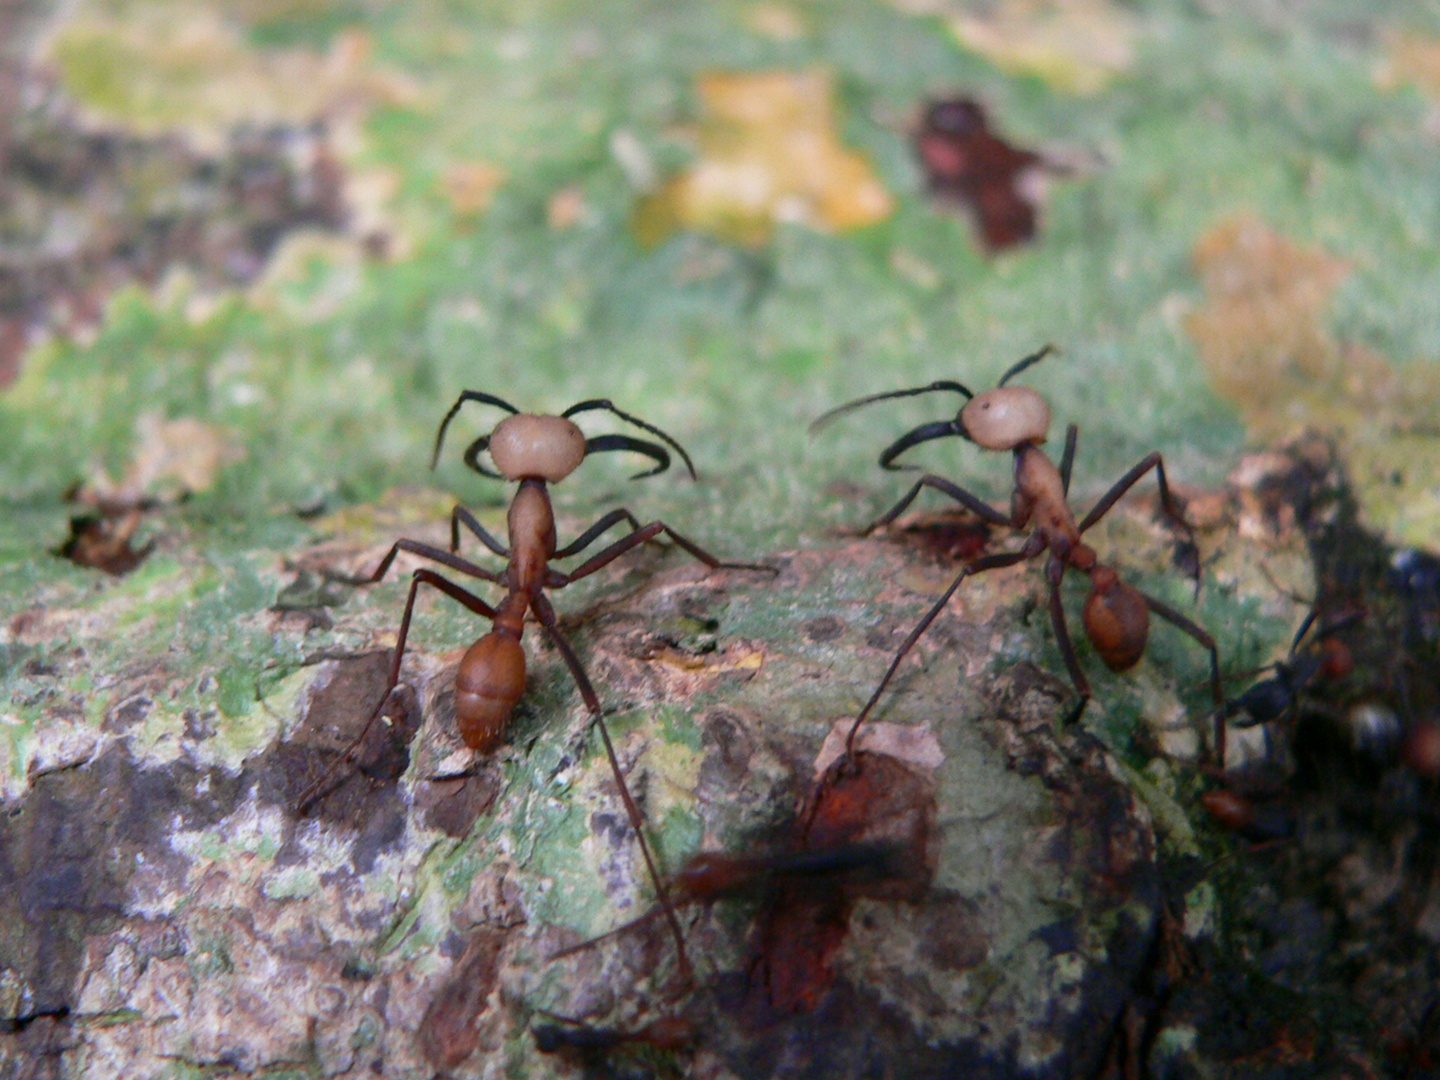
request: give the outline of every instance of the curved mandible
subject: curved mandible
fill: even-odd
[[[953,436],[965,437],[957,421],[951,421],[938,421],[918,426],[904,435],[884,451],[879,458],[879,463],[882,468],[891,471],[899,471],[917,467],[893,465],[893,460],[907,450],[923,442]]]
[[[479,455],[488,448],[490,436],[486,435],[478,438],[466,449],[463,458],[465,465],[481,475],[490,478],[502,480],[507,479],[500,474],[483,466],[479,460]]]
[[[669,466],[671,458],[668,452],[658,444],[621,434],[607,434],[588,439],[585,444],[586,454],[618,450],[628,450],[648,456],[657,462],[656,467],[636,473],[630,479],[638,479],[658,474],[666,470]]]
[[[1044,359],[1048,355],[1059,351],[1053,344],[1046,343],[1041,349],[1017,362],[1000,377],[996,388],[1005,386],[1006,382],[1011,378]]]
[[[568,419],[581,412],[603,409],[657,436],[678,453],[684,462],[692,480],[698,479],[694,465],[685,449],[675,440],[661,429],[619,409],[608,399],[589,399],[578,403],[565,410],[561,415]],[[668,467],[668,460],[658,468],[638,475],[654,475]],[[604,449],[620,448],[617,446]],[[648,453],[641,449],[640,453]]]
[[[936,391],[950,391],[960,393],[968,400],[973,398],[975,394],[962,384],[951,380],[938,380],[925,386],[880,393],[859,398],[839,406],[825,413],[809,425],[808,432],[813,435],[833,420],[847,413],[874,402],[895,398],[914,396]]]
[[[462,392],[443,419],[438,429],[430,466],[432,470],[436,467],[446,430],[465,402],[472,401],[496,406],[518,416],[519,410],[508,402],[487,393],[470,390]],[[482,469],[477,469],[485,475],[495,476],[495,474]]]

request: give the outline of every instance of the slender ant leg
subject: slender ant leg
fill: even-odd
[[[622,521],[627,522],[633,531],[639,531],[642,527],[640,523],[628,509],[620,508],[607,513],[565,547],[557,550],[553,558],[558,559],[567,558],[576,554],[585,549],[601,535]]]
[[[1226,745],[1226,727],[1223,713],[1225,702],[1220,676],[1217,644],[1213,637],[1187,617],[1160,601],[1142,592],[1147,607],[1154,613],[1167,621],[1196,641],[1209,652],[1211,668],[1211,693],[1216,704],[1217,716],[1215,748],[1219,764],[1223,770]]]
[[[450,549],[451,553],[458,553],[460,542],[460,528],[462,524],[493,553],[508,560],[511,552],[482,526],[476,518],[464,507],[456,506],[452,512],[451,523],[451,540]]]
[[[447,551],[419,541],[401,539],[392,545],[375,570],[370,575],[354,576],[341,575],[326,571],[326,578],[350,585],[368,585],[378,583],[402,550],[431,559],[454,570],[469,576],[503,585],[503,575],[487,569]]]
[[[919,479],[905,496],[889,511],[866,526],[864,531],[866,535],[890,524],[899,517],[917,496],[924,487],[930,487],[949,496],[991,524],[1008,527],[1013,524],[1011,516],[996,509],[984,500],[947,480],[932,474],[926,474]]]
[[[1183,515],[1167,481],[1162,455],[1157,451],[1149,454],[1134,466],[1107,491],[1078,525],[1081,535],[1099,521],[1129,489],[1151,469],[1155,469],[1161,500],[1162,510],[1168,519],[1182,530],[1191,549],[1195,549],[1194,529]],[[1195,595],[1198,600],[1201,583],[1200,567],[1197,559],[1194,571]]]
[[[1028,560],[1038,554],[1039,549],[1032,541],[1019,551],[985,556],[974,560],[965,566],[947,589],[907,637],[893,658],[882,679],[853,723],[847,736],[845,754],[847,762],[853,762],[855,740],[859,729],[885,690],[903,660],[919,639],[943,610],[966,577],[987,571],[1012,565]]]
[[[1163,511],[1172,521],[1191,534],[1191,527],[1182,514],[1168,484],[1161,454],[1157,451],[1149,454],[1134,466],[1107,491],[1078,525],[1078,530],[1082,534],[1099,521],[1129,489],[1151,469],[1156,470]]]
[[[1078,425],[1072,423],[1067,426],[1066,440],[1059,467],[1063,491],[1068,497],[1074,458],[1078,439]]]
[[[691,970],[685,950],[682,930],[645,834],[643,818],[628,788],[606,724],[598,696],[581,663],[559,628],[555,611],[543,593],[534,597],[532,609],[545,632],[560,652],[598,729],[624,805],[652,880],[656,883],[658,898],[676,941],[678,958],[683,979],[689,981]]]
[[[547,571],[546,587],[558,588],[589,576],[629,551],[663,534],[684,550],[711,569],[734,569],[778,573],[778,568],[763,565],[723,561],[698,546],[660,521],[655,521],[616,541],[570,572]]]
[[[454,599],[476,614],[493,620],[497,611],[483,600],[435,572],[424,568],[414,571],[397,638],[394,658],[384,691],[379,701],[360,731],[332,766],[327,769],[317,781],[309,786],[298,801],[299,812],[303,815],[316,800],[324,788],[347,763],[362,743],[378,718],[382,716],[398,684],[415,603],[420,584],[428,584]]]
[[[1069,631],[1060,590],[1067,564],[1052,555],[1046,566],[1046,574],[1049,593],[1049,611],[1058,646],[1079,698],[1063,722],[1067,725],[1075,723],[1083,713],[1091,696],[1091,689],[1088,680],[1080,666]]]

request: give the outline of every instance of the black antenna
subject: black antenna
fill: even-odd
[[[519,410],[504,400],[486,393],[469,390],[462,392],[443,419],[437,432],[430,468],[433,470],[437,464],[446,430],[465,402],[472,401],[496,406],[505,410],[512,414],[519,415]],[[471,452],[477,453],[485,448],[472,446],[467,453],[467,464],[471,456]],[[486,475],[496,475],[476,466],[471,466]]]

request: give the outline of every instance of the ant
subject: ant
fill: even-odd
[[[569,1018],[546,1013],[556,1022],[533,1025],[531,1029],[537,1051],[546,1055],[554,1055],[571,1065],[577,1066],[585,1077],[634,1080],[679,1074],[679,1065],[674,1059],[693,1050],[701,1033],[698,1027],[683,1015],[663,1016],[635,1028],[593,1027]]]
[[[1188,533],[1192,533],[1169,489],[1161,454],[1150,452],[1109,489],[1078,524],[1067,498],[1079,427],[1070,423],[1059,468],[1041,448],[1048,434],[1051,416],[1048,404],[1038,392],[1025,386],[1006,387],[1008,381],[1055,351],[1049,344],[1006,370],[995,389],[977,395],[959,382],[940,379],[925,386],[865,396],[830,410],[810,425],[812,433],[841,415],[877,401],[941,391],[959,393],[966,402],[953,419],[922,424],[899,438],[879,456],[880,467],[895,471],[894,459],[919,443],[952,436],[962,437],[986,450],[1013,452],[1015,486],[1009,515],[948,480],[926,473],[892,509],[865,528],[866,535],[893,522],[927,486],[947,495],[990,524],[1018,530],[1033,524],[1033,530],[1021,549],[983,556],[969,562],[903,642],[881,681],[853,723],[846,739],[845,762],[854,763],[856,735],[907,655],[968,576],[1021,563],[1050,551],[1045,570],[1049,591],[1049,608],[1058,644],[1079,699],[1064,720],[1068,725],[1078,721],[1091,696],[1090,684],[1081,669],[1066,622],[1060,590],[1065,573],[1072,568],[1090,576],[1092,587],[1081,614],[1086,635],[1107,666],[1118,673],[1136,665],[1147,644],[1150,612],[1171,623],[1210,652],[1211,688],[1218,710],[1223,706],[1216,641],[1203,629],[1171,607],[1123,582],[1116,570],[1103,564],[1082,538],[1140,478],[1155,470],[1164,514]],[[1223,759],[1224,723],[1217,727],[1216,746]]]
[[[828,848],[808,848],[764,854],[734,855],[718,852],[702,852],[693,857],[676,877],[672,885],[683,902],[709,903],[780,884],[795,888],[813,888],[821,890],[839,885],[861,886],[901,876],[909,870],[910,854],[899,842],[844,842]]]
[[[1319,606],[1312,606],[1293,638],[1287,658],[1259,670],[1274,672],[1223,705],[1218,722],[1241,729],[1276,724],[1291,724],[1299,718],[1303,695],[1318,683],[1342,680],[1353,670],[1354,662],[1350,646],[1338,636],[1366,617],[1364,608],[1352,608],[1322,624]],[[1250,775],[1226,775],[1223,757],[1217,764],[1216,775],[1242,790],[1225,787],[1203,793],[1199,799],[1210,816],[1223,827],[1263,842],[1292,836],[1295,826],[1295,810],[1281,797],[1286,789],[1263,769],[1242,770]],[[1276,755],[1271,751],[1264,764],[1273,765]]]
[[[695,1042],[696,1032],[692,1024],[680,1017],[666,1017],[652,1022],[634,1030],[589,1027],[567,1019],[566,1024],[540,1024],[532,1028],[537,1050],[547,1055],[569,1051],[582,1058],[604,1053],[622,1045],[647,1045],[661,1050],[674,1051],[686,1049]]]
[[[915,875],[917,857],[898,841],[840,842],[829,847],[791,849],[765,853],[732,854],[718,851],[696,853],[669,882],[666,894],[672,906],[709,905],[722,901],[772,893],[778,889],[821,895],[838,890],[862,893],[895,879]],[[632,920],[597,937],[563,948],[552,954],[551,959],[559,959],[641,927],[665,910],[658,906]]]
[[[1334,636],[1358,622],[1365,615],[1362,610],[1353,610],[1316,629],[1313,643],[1302,652],[1301,644],[1316,626],[1318,611],[1313,609],[1303,621],[1293,639],[1287,660],[1270,665],[1273,675],[1256,683],[1237,697],[1225,703],[1221,714],[1224,721],[1241,728],[1267,724],[1294,716],[1302,692],[1321,679],[1341,679],[1353,669],[1353,660],[1349,646]]]
[[[664,472],[672,462],[666,446],[678,452],[693,480],[697,476],[689,455],[671,436],[603,399],[584,400],[556,415],[523,414],[511,404],[486,392],[463,391],[440,423],[430,464],[435,468],[449,424],[468,401],[493,406],[510,413],[487,435],[475,439],[464,452],[465,465],[483,476],[519,483],[507,514],[509,547],[492,536],[469,511],[457,505],[452,514],[450,551],[407,538],[394,543],[371,575],[339,580],[363,586],[380,582],[401,550],[430,559],[460,573],[502,586],[507,593],[495,607],[434,571],[422,568],[414,571],[385,691],[361,732],[324,776],[307,790],[299,802],[302,813],[359,746],[396,691],[419,586],[428,584],[492,623],[492,629],[472,644],[461,660],[456,678],[455,713],[464,744],[481,754],[494,749],[526,687],[526,662],[521,638],[526,615],[532,613],[563,658],[597,727],[625,809],[678,947],[681,971],[688,969],[681,932],[643,830],[642,816],[628,789],[604,719],[598,695],[574,651],[562,633],[546,590],[561,588],[593,574],[626,553],[662,534],[708,567],[775,572],[773,567],[721,561],[658,520],[642,526],[628,509],[612,509],[565,547],[559,547],[548,485],[564,480],[592,453],[628,450],[649,457],[656,465],[631,477],[636,479]],[[662,440],[665,445],[619,433],[587,437],[571,418],[595,410],[605,410]],[[502,572],[491,570],[458,556],[461,524],[508,564]],[[622,521],[633,530],[566,574],[549,563],[578,554]],[[485,468],[478,456],[488,449],[495,471]]]

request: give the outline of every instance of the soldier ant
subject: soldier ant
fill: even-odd
[[[893,522],[926,486],[949,496],[988,523],[1017,530],[1033,524],[1033,530],[1021,549],[979,557],[969,562],[903,642],[877,688],[854,721],[847,736],[845,761],[854,762],[856,735],[905,658],[968,576],[1029,561],[1049,549],[1046,567],[1050,613],[1058,645],[1079,698],[1064,722],[1078,721],[1091,696],[1090,685],[1079,664],[1063,611],[1060,587],[1067,569],[1089,574],[1092,587],[1081,614],[1086,635],[1110,670],[1125,671],[1138,662],[1147,644],[1150,612],[1169,622],[1210,651],[1212,692],[1218,709],[1223,706],[1216,642],[1208,633],[1173,608],[1127,584],[1081,539],[1146,472],[1156,471],[1162,507],[1168,518],[1189,533],[1190,529],[1172,496],[1160,453],[1151,452],[1115,483],[1078,524],[1067,500],[1078,429],[1074,423],[1068,426],[1064,451],[1058,468],[1041,447],[1048,434],[1051,416],[1048,404],[1035,389],[1005,383],[1052,353],[1049,344],[1006,370],[995,389],[977,395],[959,382],[940,379],[925,386],[865,396],[828,411],[811,425],[812,433],[838,417],[873,402],[940,391],[959,393],[966,402],[953,419],[922,424],[899,438],[880,454],[880,467],[898,471],[895,459],[919,443],[957,435],[987,450],[1013,452],[1015,485],[1009,515],[945,478],[925,473],[893,508],[865,528],[866,535]],[[1223,754],[1223,726],[1216,740]]]
[[[590,454],[621,449],[650,457],[656,465],[633,478],[661,474],[672,462],[666,446],[678,452],[693,480],[697,476],[689,455],[671,436],[603,399],[584,400],[557,415],[522,414],[510,403],[487,393],[465,390],[446,414],[437,433],[430,467],[435,468],[449,424],[468,401],[493,406],[510,413],[489,434],[475,439],[464,452],[465,465],[484,476],[519,483],[507,515],[509,548],[496,539],[462,506],[452,512],[450,551],[407,538],[394,543],[371,575],[339,579],[358,586],[380,582],[401,550],[427,558],[465,575],[502,586],[507,593],[495,607],[434,571],[422,568],[414,571],[385,691],[361,732],[330,771],[307,790],[299,802],[302,812],[358,747],[397,689],[419,586],[428,584],[492,623],[492,629],[473,644],[461,660],[456,679],[456,722],[465,745],[481,753],[491,751],[501,738],[526,685],[526,663],[521,638],[526,615],[532,613],[563,658],[597,727],[625,809],[677,944],[682,971],[687,968],[681,932],[643,830],[642,816],[628,789],[606,725],[599,698],[575,652],[559,629],[557,616],[544,590],[561,588],[593,574],[626,553],[662,534],[711,569],[774,570],[770,567],[719,560],[658,520],[643,526],[626,508],[611,510],[566,546],[559,548],[548,485],[564,480]],[[662,440],[665,445],[619,433],[587,437],[571,418],[595,410],[605,410]],[[461,524],[494,553],[508,561],[504,571],[492,571],[458,555]],[[633,530],[566,574],[551,567],[551,561],[576,555],[622,521]],[[495,470],[485,468],[478,456],[488,448]]]

